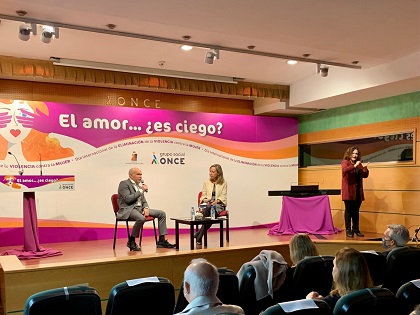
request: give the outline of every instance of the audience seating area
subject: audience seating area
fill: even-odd
[[[222,303],[240,305],[244,310],[246,315],[307,314],[333,315],[394,314],[408,315],[420,301],[420,277],[417,272],[418,268],[420,249],[405,247],[396,249],[390,252],[386,260],[376,259],[369,255],[368,264],[375,278],[375,284],[383,282],[385,286],[365,289],[350,293],[340,298],[332,311],[323,300],[305,300],[306,294],[313,290],[327,296],[332,286],[332,256],[321,256],[307,257],[293,268],[289,268],[287,274],[289,279],[274,294],[274,298],[267,296],[261,300],[256,300],[254,281],[256,274],[253,266],[248,266],[240,282],[235,272],[225,268],[219,268],[220,287],[217,294]],[[188,303],[183,295],[183,287],[179,291],[177,303],[175,305],[175,291],[170,279],[159,277],[153,277],[127,281],[117,284],[111,289],[107,303],[105,315],[118,315],[134,313],[140,307],[143,314],[153,314],[168,315],[180,312],[186,307]],[[80,285],[43,291],[30,296],[25,303],[24,315],[74,314],[83,315],[102,315],[101,304],[98,292],[93,288],[86,285]],[[394,281],[397,275],[402,278],[403,283]],[[396,273],[387,279],[391,271]]]

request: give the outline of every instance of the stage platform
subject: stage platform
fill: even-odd
[[[64,255],[53,257],[29,260],[20,260],[15,256],[0,256],[1,303],[3,308],[3,314],[22,314],[25,301],[31,294],[48,289],[85,283],[97,289],[103,302],[103,311],[105,311],[108,295],[113,286],[126,280],[151,276],[158,276],[165,277],[171,280],[177,292],[182,280],[184,270],[192,258],[204,257],[219,267],[227,267],[237,272],[244,263],[251,260],[263,250],[275,250],[282,254],[286,260],[290,262],[288,244],[291,235],[283,236],[268,235],[269,228],[260,228],[243,230],[230,230],[230,242],[225,244],[224,248],[219,248],[219,234],[218,229],[210,229],[208,239],[208,246],[190,250],[189,245],[189,234],[180,234],[180,249],[157,249],[154,243],[154,237],[143,237],[142,250],[138,252],[130,252],[126,246],[126,239],[117,239],[116,250],[112,249],[113,239],[108,240],[42,244],[42,246],[61,251]],[[362,250],[381,250],[381,242],[369,240],[383,236],[378,234],[368,233],[362,238],[347,239],[344,232],[331,235],[310,235],[316,244],[321,254],[333,255],[338,249],[347,246]],[[19,246],[0,247],[0,252],[10,249],[19,248]],[[168,235],[168,241],[174,242],[174,235]]]

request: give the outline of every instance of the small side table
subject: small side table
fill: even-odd
[[[190,226],[190,249],[193,250],[194,248],[194,227],[200,225],[207,225],[214,224],[218,223],[220,228],[220,247],[223,247],[223,223],[226,218],[219,218],[213,219],[207,218],[199,220],[192,220],[188,218],[170,218],[175,221],[175,237],[176,249],[179,250],[179,224],[185,224]],[[204,235],[204,246],[207,247],[207,231]]]

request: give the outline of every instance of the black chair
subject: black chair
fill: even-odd
[[[53,289],[44,291],[31,295],[26,301],[24,308],[24,315],[54,315],[58,314],[69,315],[102,315],[101,302],[98,292],[93,288],[83,285],[76,286],[73,286]]]
[[[131,286],[125,282],[118,284],[111,289],[107,303],[105,315],[147,314],[172,315],[173,313],[175,302],[175,296],[173,284],[168,279],[159,277],[159,282],[145,282]]]
[[[333,263],[334,257],[332,256],[313,256],[309,257],[306,257],[296,264],[294,273],[293,275],[292,292],[293,299],[304,299],[309,292],[315,291],[324,296],[328,295],[331,290],[333,281],[332,276]]]
[[[273,297],[269,296],[259,300],[256,299],[255,288],[254,283],[256,276],[255,268],[251,265],[245,267],[245,269],[239,282],[239,299],[240,297],[239,305],[244,311],[246,315],[258,315],[260,312],[277,303],[285,301],[286,292],[285,291],[285,287],[281,286],[278,290],[274,292]]]
[[[384,255],[367,252],[362,252],[363,255],[367,263],[370,275],[373,281],[374,286],[378,286],[383,284],[384,277],[386,266],[386,258]]]
[[[224,268],[218,268],[219,276],[219,285],[217,293],[217,297],[219,298],[222,303],[227,304],[239,305],[239,286],[238,279],[236,275],[232,270]],[[174,311],[174,313],[178,313],[182,311],[189,304],[183,293],[183,281],[178,294],[178,297]]]
[[[398,300],[402,309],[402,315],[408,315],[412,311],[417,304],[420,304],[420,279],[416,279],[418,280],[413,280],[406,283],[401,286],[398,290],[396,294]]]
[[[395,294],[402,285],[412,280],[420,279],[420,268],[418,267],[420,260],[420,248],[405,246],[407,247],[395,248],[387,255],[385,275],[382,287],[388,289]]]
[[[361,315],[384,314],[390,314],[394,315],[400,314],[398,301],[394,294],[387,289],[381,288],[367,288],[347,294],[339,299],[336,304],[333,311],[334,315]]]
[[[321,300],[301,299],[303,300],[296,300],[277,304],[270,307],[265,310],[261,315],[288,315],[286,314],[295,315],[333,315],[332,311],[328,304],[325,301]]]

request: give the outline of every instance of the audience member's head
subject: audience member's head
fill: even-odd
[[[420,304],[418,304],[418,306],[417,304],[413,310],[409,315],[420,315]]]
[[[310,256],[318,256],[319,253],[315,245],[309,236],[305,234],[296,234],[289,240],[289,246],[290,258],[294,266],[295,265],[304,258]]]
[[[215,296],[217,292],[219,283],[219,276],[217,268],[206,260],[201,258],[193,259],[190,264],[186,269],[184,273],[184,295],[188,302],[190,302],[199,296]]]
[[[341,296],[360,289],[368,288],[373,286],[371,278],[367,264],[363,254],[356,250],[351,248],[346,247],[339,250],[336,254],[333,263],[334,265],[332,273],[334,285],[334,289],[331,294],[337,293]]]
[[[406,245],[409,240],[409,232],[407,228],[403,225],[395,224],[389,224],[391,225],[387,225],[387,228],[384,233],[384,238],[383,236],[382,241],[383,247],[389,250],[393,249],[397,247],[402,247]]]

